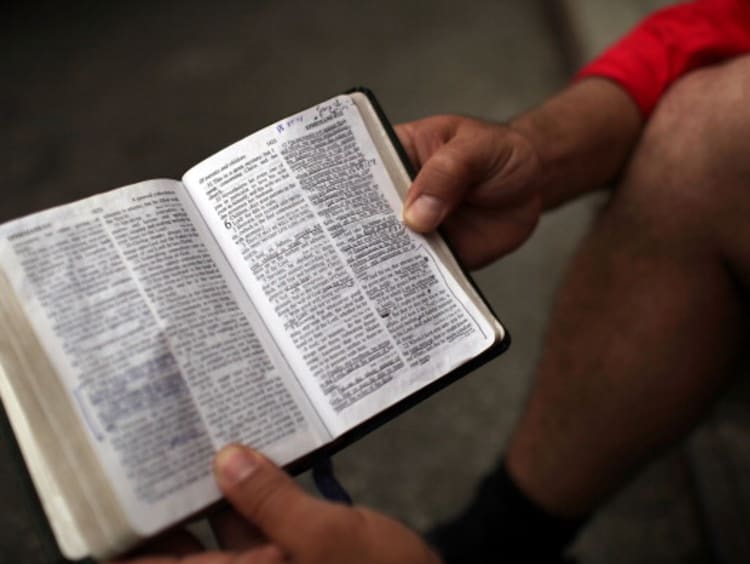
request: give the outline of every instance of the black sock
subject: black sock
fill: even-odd
[[[572,541],[586,519],[566,519],[549,514],[522,492],[509,475],[503,463],[483,479],[472,502],[457,518],[436,527],[427,534],[427,540],[438,550],[446,564],[470,564],[502,562],[509,564],[516,562],[562,562],[563,549]]]

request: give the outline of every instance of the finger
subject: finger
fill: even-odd
[[[455,137],[439,148],[435,152],[423,165],[413,184],[405,202],[404,221],[414,230],[420,232],[428,232],[435,229],[465,196],[467,191],[473,186],[482,182],[495,170],[501,147],[493,146],[491,140],[478,135]]]
[[[280,564],[290,562],[285,552],[277,546],[273,545],[268,545],[263,547],[254,549],[248,552],[243,553],[238,557],[237,561],[231,564]]]
[[[433,116],[423,119],[405,123],[395,126],[396,133],[410,160],[416,169],[420,168],[438,148],[444,144],[455,135],[457,129],[463,118],[451,115],[443,115],[441,116]]]
[[[415,168],[419,168],[420,164],[418,161],[414,138],[414,125],[411,121],[410,123],[398,124],[394,126],[396,134],[409,159]]]
[[[470,270],[480,268],[515,249],[527,239],[535,228],[539,215],[540,203],[536,200],[530,200],[521,206],[505,209],[501,214],[494,210],[487,210],[462,208],[447,218],[442,227],[442,232],[452,244],[453,249],[462,260],[462,265]]]
[[[256,525],[270,541],[286,548],[294,547],[305,540],[305,534],[327,509],[328,505],[306,494],[286,473],[260,454],[245,447],[237,445],[233,445],[220,451],[215,459],[214,468],[218,484],[225,496],[239,513],[246,519]]]
[[[209,521],[219,544],[223,548],[233,550],[245,550],[261,546],[267,542],[267,540],[260,530],[240,515],[232,508],[224,508],[209,517]]]
[[[179,561],[178,564],[275,564],[283,562],[283,560],[278,561],[259,559],[254,558],[255,551],[243,552],[220,552],[214,551],[212,552],[206,552],[200,555],[191,556]],[[151,564],[149,561],[142,564]],[[141,564],[140,562],[131,564]]]
[[[240,554],[233,552],[227,552],[207,551],[185,557],[165,556],[145,556],[141,558],[127,559],[106,562],[105,564],[246,564],[256,564],[257,561],[243,558],[244,554]],[[265,561],[261,560],[260,563],[267,562],[275,564],[275,561]]]
[[[249,564],[254,561],[243,559],[243,553],[219,551],[208,551],[203,553],[189,556],[177,562],[180,564]],[[149,562],[145,562],[142,564],[152,564]],[[141,564],[140,562],[130,564]]]
[[[167,555],[179,557],[199,552],[203,550],[201,543],[190,533],[184,530],[175,530],[163,534],[151,540],[128,553],[127,558],[131,559],[144,556]]]
[[[179,561],[177,557],[165,556],[158,556],[154,557],[147,557],[122,560],[108,561],[103,564],[178,564]]]

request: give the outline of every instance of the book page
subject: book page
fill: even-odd
[[[340,434],[455,368],[494,344],[497,332],[437,257],[426,239],[407,230],[401,222],[401,200],[350,96],[340,96],[279,122],[227,148],[190,170],[183,180],[270,329],[330,430]]]
[[[255,313],[241,309],[184,208],[190,203],[180,182],[161,180],[138,184],[0,226],[0,264],[66,388],[135,531],[147,535],[219,498],[210,466],[216,448],[233,441],[249,443],[284,463],[322,443],[320,427],[303,393],[284,384],[279,364],[272,361],[250,323]]]

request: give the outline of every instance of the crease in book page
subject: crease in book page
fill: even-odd
[[[401,200],[350,96],[340,96],[276,123],[231,146],[188,171],[183,179],[264,319],[289,359],[295,373],[329,428],[340,434],[464,363],[492,345],[495,338],[494,328],[479,312],[448,270],[436,259],[427,240],[407,230],[401,222]]]

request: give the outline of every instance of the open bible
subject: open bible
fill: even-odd
[[[189,170],[180,181],[163,179],[141,182],[0,225],[0,393],[23,457],[58,545],[67,559],[113,556],[216,502],[221,497],[210,472],[213,453],[230,442],[248,443],[288,468],[302,470],[319,454],[334,451],[505,349],[509,337],[439,235],[415,235],[401,224],[402,198],[410,183],[409,165],[385,117],[368,91],[351,91],[284,119],[224,149]]]

